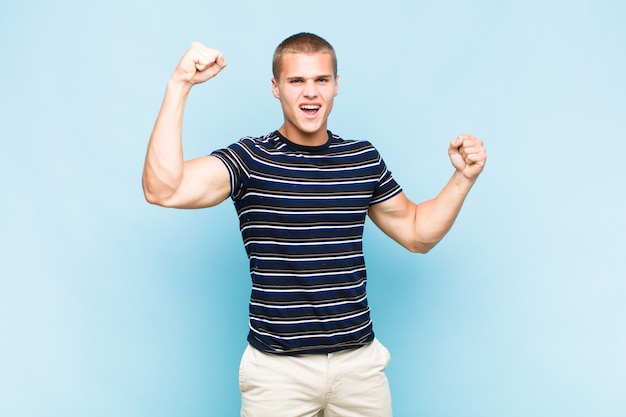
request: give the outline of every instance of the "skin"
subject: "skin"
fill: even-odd
[[[182,137],[183,116],[187,99],[191,88],[212,78],[228,65],[221,53],[198,43],[193,43],[183,56],[168,82],[162,105],[151,136],[147,152],[142,179],[144,194],[148,202],[166,207],[183,208],[199,208],[215,206],[227,198],[230,190],[228,171],[221,161],[210,155],[186,161],[183,160]]]
[[[449,181],[435,198],[418,204],[411,202],[403,192],[388,200],[370,207],[368,214],[374,223],[390,237],[410,251],[418,253],[426,253],[440,241],[450,229],[459,213],[465,199],[484,166],[486,159],[483,143],[472,135],[460,135],[450,143],[448,153],[455,170]]]
[[[143,174],[143,190],[148,202],[166,207],[187,208],[202,208],[216,205],[228,198],[230,190],[228,170],[219,159],[209,155],[184,162],[182,148],[182,128],[185,105],[191,88],[216,76],[227,64],[220,52],[194,42],[183,56],[168,83],[164,99],[149,142]],[[411,252],[426,253],[438,243],[450,229],[458,215],[465,199],[484,167],[486,158],[483,142],[472,135],[463,134],[450,142],[448,152],[454,171],[449,181],[435,198],[417,204],[409,200],[404,193],[370,207],[368,215],[381,230]],[[278,131],[294,143],[312,146],[323,145],[328,140],[327,125],[338,86],[329,53],[291,54],[283,56],[282,73],[272,80],[272,94],[280,101],[285,121]]]
[[[278,131],[293,142],[302,145],[316,146],[325,144],[328,140],[327,129],[327,120],[332,110],[334,98],[338,92],[337,78],[334,74],[332,58],[330,54],[324,53],[311,55],[290,53],[283,56],[282,69],[278,79],[272,78],[272,94],[280,101],[284,117],[284,124]]]

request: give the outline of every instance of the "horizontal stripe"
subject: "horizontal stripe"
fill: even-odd
[[[327,291],[337,291],[363,287],[364,282],[363,282],[353,285],[334,287],[327,287],[315,289],[307,289],[303,288],[293,289],[289,288],[285,289],[271,288],[262,288],[257,286],[253,286],[252,289],[256,291],[282,293],[286,292],[311,293],[319,293]]]
[[[345,255],[339,256],[317,257],[300,257],[296,256],[292,257],[286,257],[267,255],[269,256],[257,256],[259,255],[249,256],[250,260],[277,261],[286,262],[296,262],[300,263],[305,262],[314,262],[334,260],[341,260],[346,259],[361,258],[362,254],[359,253],[355,254]]]
[[[357,313],[347,316],[341,316],[323,319],[319,318],[303,320],[288,321],[282,320],[269,320],[263,319],[256,317],[251,317],[251,320],[269,324],[284,325],[304,324],[317,323],[327,323],[341,321],[355,318],[364,315],[368,313],[366,310],[362,312]]]
[[[319,211],[309,210],[303,211],[271,209],[250,209],[241,211],[240,216],[248,214],[257,213],[277,214],[284,215],[313,215],[317,216],[326,215],[335,215],[339,214],[343,215],[348,214],[360,214],[367,213],[367,209],[355,210],[333,210]]]
[[[357,185],[361,184],[378,183],[378,177],[365,178],[360,180],[354,179],[346,179],[342,181],[339,181],[335,178],[327,180],[329,181],[297,180],[292,179],[288,180],[283,178],[273,177],[267,175],[263,176],[259,176],[255,174],[251,174],[249,178],[290,185],[315,186],[334,186]]]
[[[264,273],[257,270],[252,273],[256,276],[279,277],[306,278],[320,277],[329,276],[340,276],[348,274],[352,275],[356,272],[360,272],[365,271],[365,267],[344,271],[330,271],[309,273],[283,272],[278,272]],[[298,284],[299,288],[302,284]]]
[[[282,199],[311,200],[332,200],[336,201],[338,197],[342,199],[358,199],[369,198],[370,196],[366,194],[339,194],[334,195],[324,194],[308,194],[304,195],[300,194],[290,194],[284,193],[280,194],[276,193],[271,193],[251,192],[246,195],[251,196],[256,196],[269,198]]]
[[[251,299],[250,305],[255,306],[261,307],[269,309],[284,310],[306,308],[317,308],[317,309],[329,307],[334,307],[353,304],[358,304],[362,302],[366,301],[366,295],[356,300],[347,300],[325,303],[316,304],[308,303],[289,305],[272,305],[256,302]]]
[[[266,245],[289,246],[297,245],[300,246],[308,246],[312,245],[319,246],[333,246],[361,242],[361,239],[351,239],[353,240],[332,241],[328,242],[328,241],[321,242],[315,241],[307,242],[303,241],[293,242],[282,241],[268,240],[267,241],[261,240],[250,240],[245,243],[251,244]]]
[[[245,249],[249,259],[252,288],[250,303],[250,333],[248,339],[258,349],[277,353],[330,352],[367,343],[373,338],[366,293],[366,273],[362,249],[362,239],[365,219],[370,205],[385,201],[401,192],[376,149],[366,141],[348,141],[329,133],[329,141],[326,146],[309,148],[294,144],[275,132],[262,138],[247,137],[230,146],[211,154],[222,160],[230,173],[231,196],[236,208]]]
[[[342,331],[325,334],[326,333],[319,333],[303,335],[285,337],[281,337],[273,334],[260,331],[251,326],[250,327],[254,333],[261,335],[270,336],[276,339],[288,340],[292,340],[312,338],[330,338],[342,335],[352,334],[357,332],[366,328],[372,323],[369,319],[365,324],[353,330]]]

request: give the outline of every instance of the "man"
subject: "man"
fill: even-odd
[[[242,394],[241,416],[255,417],[380,417],[391,416],[391,399],[385,373],[390,354],[374,336],[365,291],[366,276],[361,243],[366,214],[385,233],[412,252],[427,253],[449,231],[469,191],[483,168],[486,158],[482,142],[470,135],[461,135],[451,142],[448,151],[455,173],[436,198],[416,205],[407,198],[370,142],[345,140],[327,130],[327,120],[338,91],[337,60],[332,46],[316,35],[301,32],[281,42],[274,54],[272,92],[281,104],[285,122],[277,131],[259,138],[249,137],[204,157],[183,161],[182,126],[185,103],[191,87],[215,77],[227,64],[221,53],[195,42],[185,53],[172,76],[150,140],[143,175],[144,192],[148,202],[166,207],[201,208],[213,206],[231,197],[238,213],[243,240],[250,262],[252,282],[249,343],[240,363],[240,386]]]

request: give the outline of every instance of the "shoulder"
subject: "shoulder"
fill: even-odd
[[[284,142],[280,140],[280,136],[275,132],[262,136],[246,136],[228,147],[232,149],[245,149],[253,153],[270,153],[283,150],[285,146]]]
[[[329,132],[330,142],[332,144],[339,145],[343,144],[344,145],[351,145],[361,147],[373,147],[372,143],[367,140],[359,139],[348,139],[341,136],[335,133]]]
[[[242,143],[250,145],[258,146],[263,147],[271,147],[276,146],[277,143],[280,143],[280,138],[276,131],[265,135],[259,136],[246,136],[240,139],[237,143]]]
[[[263,153],[280,147],[280,142],[274,133],[263,136],[245,136],[233,143],[222,149],[215,151],[215,153],[231,152],[238,155]]]
[[[364,152],[374,153],[378,156],[378,152],[375,147],[370,141],[361,139],[346,139],[336,134],[330,133],[330,144],[329,148],[333,150],[333,151]]]

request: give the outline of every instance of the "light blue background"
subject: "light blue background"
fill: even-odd
[[[471,132],[485,140],[490,160],[450,235],[428,255],[411,255],[367,224],[365,249],[369,270],[369,291],[377,335],[393,353],[389,374],[397,417],[626,416],[626,350],[625,181],[626,3],[619,1],[408,1],[186,1],[3,1],[0,5],[0,172],[0,416],[83,417],[236,416],[240,407],[236,372],[246,336],[249,277],[234,210],[229,202],[208,211],[176,211],[150,206],[143,200],[140,179],[146,145],[169,76],[190,42],[197,40],[223,51],[230,65],[219,77],[191,92],[185,127],[186,157],[204,155],[245,135],[265,134],[281,125],[281,111],[270,93],[270,60],[273,49],[284,37],[303,30],[321,34],[335,45],[339,57],[340,91],[330,123],[333,132],[374,142],[408,195],[418,201],[434,196],[452,173],[446,153],[448,142],[460,133]]]

